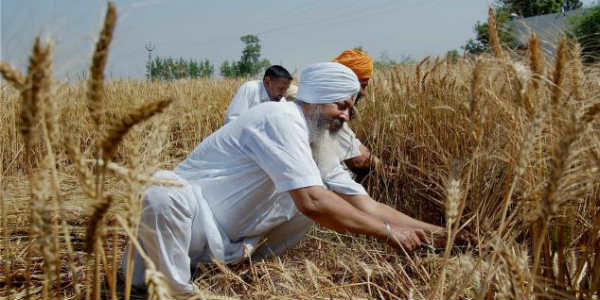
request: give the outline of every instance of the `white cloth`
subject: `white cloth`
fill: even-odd
[[[267,233],[232,241],[224,232],[207,201],[202,197],[202,188],[188,182],[184,187],[166,187],[154,186],[146,189],[138,238],[145,252],[164,275],[171,289],[177,293],[192,292],[191,272],[199,263],[209,263],[212,257],[219,261],[230,263],[240,261],[244,256],[244,247],[252,252],[260,241],[264,241],[253,255],[258,258],[281,253],[288,248],[294,246],[312,227],[313,222],[297,211],[289,193],[280,193],[270,199],[272,207],[264,217],[262,228]],[[135,258],[132,284],[136,286],[144,286],[146,265],[140,256],[136,254]],[[170,171],[160,171],[154,177],[186,182],[175,173]],[[123,255],[122,269],[125,270],[127,255]]]
[[[226,111],[225,120],[225,124],[237,118],[242,114],[251,108],[261,103],[267,102],[271,101],[265,88],[262,80],[252,80],[243,84],[238,89]],[[286,102],[285,97],[282,97],[279,102]]]
[[[331,103],[345,100],[352,96],[355,99],[360,89],[360,84],[356,75],[351,69],[339,63],[333,62],[323,62],[309,65],[301,73],[296,99],[308,103]]]
[[[355,182],[352,177],[344,165],[340,163],[334,169],[330,171],[324,176],[323,180],[325,184],[328,189],[335,192],[339,194],[350,195],[368,195],[366,191],[363,186]]]
[[[300,106],[293,102],[283,103],[270,102],[254,107],[251,113],[245,114],[221,128],[204,140],[173,172],[167,171],[157,172],[156,177],[178,180],[187,184],[183,187],[151,187],[146,192],[140,227],[139,237],[144,249],[170,283],[172,289],[183,292],[192,290],[190,268],[201,262],[207,262],[210,256],[222,262],[231,263],[243,259],[243,244],[252,249],[264,236],[269,237],[268,250],[261,250],[265,254],[284,250],[297,242],[312,225],[298,212],[288,191],[309,186],[323,185],[319,170],[312,157],[309,142],[309,129]],[[145,264],[136,256],[133,284],[141,286],[144,282]]]
[[[341,155],[340,160],[344,161],[361,155],[360,148],[361,143],[358,139],[355,134],[352,130],[348,125],[349,124],[345,122],[342,127],[337,133],[337,140],[339,144],[341,149],[344,151]]]

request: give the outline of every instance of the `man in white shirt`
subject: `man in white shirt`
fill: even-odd
[[[252,107],[261,103],[270,101],[285,102],[284,95],[290,85],[293,78],[287,70],[281,66],[277,65],[273,65],[266,69],[262,80],[255,80],[244,83],[237,91],[228,108],[226,113],[225,124],[237,118]]]
[[[172,171],[159,171],[154,177],[181,181],[184,187],[169,187],[153,186],[146,190],[138,238],[147,256],[164,276],[173,292],[178,295],[193,293],[190,268],[213,259],[225,263],[239,262],[252,253],[261,256],[280,253],[300,240],[315,222],[337,231],[375,236],[393,245],[411,251],[426,242],[425,233],[442,231],[441,227],[419,221],[373,199],[357,184],[352,188],[346,173],[334,171],[339,165],[335,136],[348,119],[359,89],[359,83],[354,72],[339,63],[327,62],[310,65],[301,73],[297,102],[277,103],[271,102],[259,105],[224,126],[202,141],[192,153]],[[133,273],[133,285],[144,285],[146,265],[140,255],[136,255]],[[324,183],[322,174],[338,174],[328,184]]]

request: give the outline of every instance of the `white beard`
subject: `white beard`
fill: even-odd
[[[313,113],[316,117],[311,118],[309,123],[310,135],[310,144],[313,157],[320,171],[322,177],[324,177],[340,164],[342,154],[344,153],[338,141],[337,132],[333,132],[329,130],[329,122],[319,118],[318,108]]]

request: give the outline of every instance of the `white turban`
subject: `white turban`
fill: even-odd
[[[302,71],[300,78],[296,99],[308,103],[332,103],[342,101],[351,97],[355,98],[361,88],[356,74],[349,68],[339,63],[333,62],[324,62],[310,65]]]

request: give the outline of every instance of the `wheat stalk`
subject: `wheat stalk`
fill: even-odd
[[[50,266],[57,273],[50,278],[56,281],[56,289],[55,294],[58,296],[62,292],[60,276],[61,268],[61,257],[59,252],[61,249],[61,244],[59,238],[59,226],[62,225],[62,198],[60,194],[60,185],[56,165],[56,158],[54,152],[58,145],[58,130],[55,124],[59,124],[56,111],[56,104],[54,100],[51,96],[51,67],[52,61],[51,57],[53,47],[51,43],[47,43],[44,47],[45,57],[39,59],[44,63],[40,63],[37,69],[31,70],[40,75],[35,80],[39,81],[39,93],[40,97],[38,104],[40,106],[39,110],[43,112],[40,136],[46,150],[45,156],[42,160],[42,164],[43,172],[48,172],[50,176],[49,180],[50,182],[51,195],[47,195],[48,198],[53,198],[54,208],[54,218],[52,218],[52,229],[51,234],[54,240],[53,244],[55,255],[50,259],[56,263]],[[47,253],[46,259],[53,255]],[[45,175],[43,180],[46,180]]]
[[[538,268],[542,244],[542,240],[545,236],[547,232],[550,220],[558,216],[560,210],[564,203],[560,198],[560,183],[564,176],[571,157],[574,150],[573,145],[586,131],[589,127],[589,124],[600,111],[595,105],[593,108],[587,111],[581,119],[577,119],[575,115],[571,114],[570,120],[563,136],[555,146],[554,155],[550,165],[551,170],[550,173],[549,183],[542,198],[542,211],[545,215],[540,216],[543,226],[537,242],[537,246],[534,253],[534,274],[536,274]]]
[[[87,229],[86,234],[86,242],[85,251],[91,254],[96,248],[97,240],[102,239],[104,233],[102,232],[103,228],[102,224],[105,216],[113,202],[113,197],[109,195],[104,197],[103,201],[94,205],[93,209]]]
[[[91,76],[88,81],[87,97],[88,97],[87,107],[97,130],[102,130],[105,103],[104,76],[104,70],[108,56],[108,52],[117,18],[115,6],[111,1],[108,4],[103,26],[98,39],[92,59],[92,63],[90,69]],[[96,211],[91,214],[103,220],[104,214],[109,208],[111,203],[110,198],[103,195],[104,190],[105,168],[102,167],[97,170],[95,178],[95,185]],[[99,277],[99,262],[98,247],[93,247],[87,250],[95,251],[94,268],[94,280],[91,292],[96,300],[100,298]],[[96,138],[96,143],[98,152],[96,158],[99,159],[102,154],[100,144],[100,140]],[[88,232],[96,232],[98,224],[94,224],[88,227]],[[88,245],[93,244],[97,237],[91,235],[91,241]],[[86,291],[86,296],[90,297],[90,285]],[[88,262],[91,258],[91,251],[88,251]],[[89,241],[90,236],[87,236]]]
[[[488,24],[489,38],[489,42],[491,46],[493,55],[500,60],[504,57],[499,36],[498,35],[497,25],[496,20],[496,16],[493,7],[489,5],[488,10]]]
[[[35,39],[27,75],[21,94],[23,105],[21,116],[21,133],[24,137],[26,158],[29,163],[27,169],[31,186],[31,200],[30,204],[32,217],[31,230],[38,238],[38,246],[45,261],[43,296],[49,297],[49,288],[53,281],[59,278],[60,271],[57,267],[57,254],[51,253],[59,250],[56,227],[52,230],[50,213],[47,204],[49,199],[48,190],[48,172],[55,167],[52,163],[54,159],[51,146],[46,142],[47,157],[39,158],[41,163],[38,169],[30,163],[37,161],[34,147],[40,140],[48,137],[45,126],[40,126],[45,117],[43,113],[45,109],[44,105],[48,102],[50,86],[51,45],[42,45],[39,37]],[[53,250],[51,241],[54,236],[55,241]]]
[[[486,67],[483,60],[479,59],[476,64],[471,82],[470,109],[470,118],[472,126],[471,132],[474,136],[476,140],[480,140],[482,135],[481,131],[482,127],[482,117],[480,108],[483,96],[483,84],[485,73]]]
[[[452,230],[453,226],[452,225],[458,221],[460,208],[463,197],[463,192],[461,187],[459,164],[456,160],[450,168],[445,188],[446,194],[446,203],[445,207],[446,223],[446,242],[442,264],[442,273],[436,284],[432,294],[429,298],[444,298],[445,274],[444,270],[448,262],[452,245],[457,232]]]

